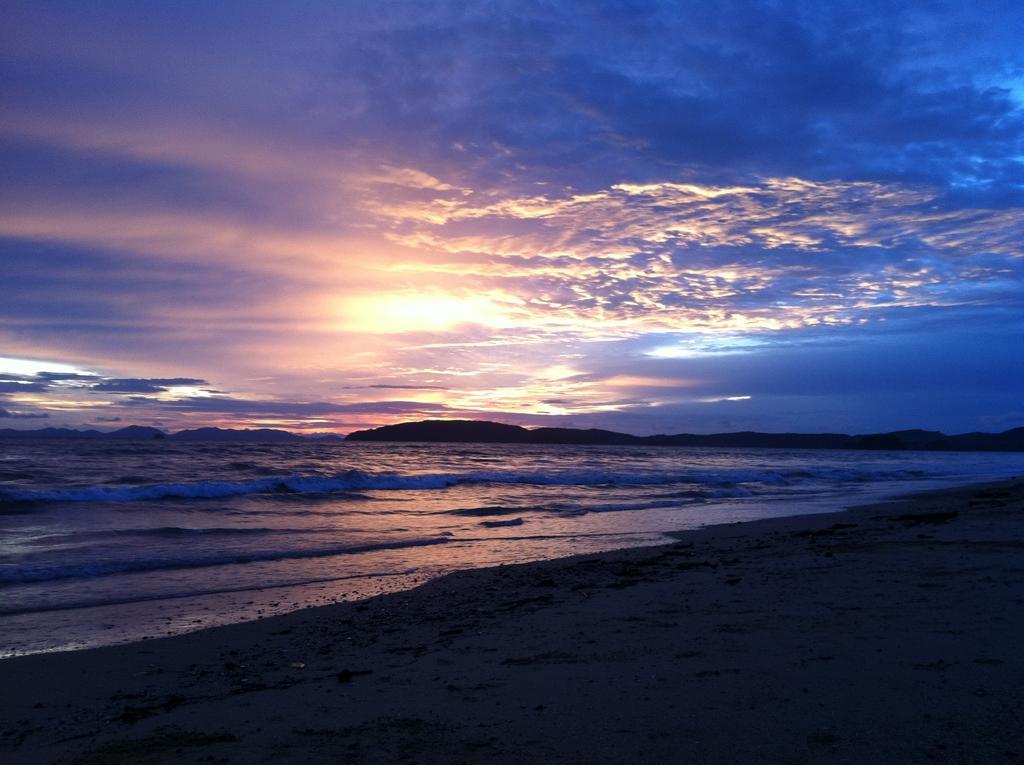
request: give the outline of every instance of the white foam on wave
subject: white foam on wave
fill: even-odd
[[[37,536],[24,543],[34,546],[92,543],[137,538],[143,539],[154,538],[158,539],[228,537],[248,537],[277,534],[284,535],[332,533],[335,529],[331,527],[257,527],[249,526],[227,527],[189,527],[166,526],[149,528],[102,529],[95,531],[76,531],[72,533]]]
[[[240,481],[206,481],[128,486],[95,486],[55,489],[0,489],[0,501],[41,502],[117,502],[168,499],[212,499],[251,494],[292,493],[311,494],[366,490],[431,490],[472,483],[521,484],[544,486],[627,486],[664,485],[680,483],[718,486],[742,483],[781,485],[818,478],[832,480],[879,480],[908,477],[912,471],[890,471],[882,472],[834,469],[789,471],[777,470],[704,468],[700,471],[682,471],[647,473],[582,470],[544,472],[488,471],[422,474],[374,473],[352,470],[332,476],[276,476]]]

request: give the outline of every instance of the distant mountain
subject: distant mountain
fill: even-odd
[[[457,442],[491,443],[621,445],[756,448],[917,450],[968,451],[1024,451],[1024,427],[997,434],[976,433],[948,436],[937,431],[909,430],[864,435],[738,432],[731,433],[658,435],[643,437],[597,429],[547,428],[530,429],[495,422],[458,420],[428,420],[392,425],[350,433],[346,440],[354,441]]]
[[[695,434],[658,435],[647,438],[644,442],[653,445],[704,447],[762,448],[835,449],[852,448],[854,437],[843,434],[764,433],[744,431],[739,432],[703,435]]]
[[[48,428],[33,430],[0,429],[0,439],[37,440],[67,439],[84,440],[146,440],[165,439],[174,441],[237,442],[259,442],[263,443],[294,442],[303,442],[312,438],[277,429],[224,429],[213,427],[192,429],[169,434],[157,428],[144,426],[132,425],[110,432],[102,432],[95,430],[79,430],[64,428]],[[341,437],[330,434],[326,437],[318,434],[318,440],[341,440]]]
[[[257,429],[223,429],[215,427],[201,428],[184,430],[167,436],[173,441],[220,441],[243,442],[269,442],[302,441],[307,440],[303,436],[282,430],[265,428]]]
[[[143,440],[160,439],[166,437],[166,433],[159,429],[152,427],[131,425],[103,435],[106,438],[112,438],[130,440]]]
[[[153,427],[132,425],[110,432],[49,427],[35,430],[0,429],[0,439],[37,440],[69,439],[88,440],[146,440],[165,439],[176,442],[290,443],[351,441],[356,442],[436,442],[667,446],[751,448],[901,450],[944,451],[1024,451],[1024,426],[996,434],[977,432],[949,436],[937,431],[908,430],[862,435],[740,432],[711,434],[688,434],[637,436],[605,430],[544,427],[530,429],[496,422],[473,420],[424,420],[353,432],[344,438],[336,434],[320,433],[307,436],[276,429],[226,429],[207,427],[168,433]]]
[[[586,445],[625,445],[645,442],[645,439],[636,436],[598,429],[581,429],[542,427],[528,430],[530,442],[535,443],[550,443]]]
[[[48,427],[40,429],[29,430],[9,429],[0,429],[0,438],[27,439],[65,439],[69,438],[82,439],[104,438],[109,434],[94,430],[77,430],[65,428]]]
[[[386,426],[374,429],[354,432],[347,436],[347,441],[394,441],[439,442],[505,443],[534,443],[530,431],[522,427],[487,421],[457,420],[427,420]]]
[[[978,450],[1015,451],[1024,451],[1024,427],[1020,427],[997,434],[992,434],[977,432],[951,436],[944,436],[940,443],[944,448],[967,451]]]
[[[345,440],[345,436],[337,433],[324,432],[320,432],[303,436],[304,439],[313,441],[328,442],[339,442]]]

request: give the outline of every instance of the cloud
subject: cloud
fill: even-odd
[[[265,401],[220,397],[198,397],[171,400],[157,404],[160,408],[183,411],[237,414],[253,416],[313,417],[337,414],[362,414],[369,413],[395,415],[443,412],[449,408],[445,405],[437,403],[393,400],[346,403],[316,402]],[[150,400],[149,404],[156,403]]]
[[[187,387],[192,388],[209,384],[203,379],[182,377],[168,378],[113,378],[91,373],[73,373],[42,371],[32,375],[8,374],[0,374],[0,392],[11,393],[35,393],[47,391],[52,392],[57,391],[70,392],[81,390],[115,394],[136,393],[154,393],[165,392],[174,387]]]
[[[90,386],[91,390],[100,392],[122,394],[133,394],[166,392],[169,388],[186,386],[191,387],[207,385],[206,381],[194,378],[151,378],[147,379],[133,378],[123,378],[121,379],[108,379]]]
[[[481,175],[512,173],[582,185],[604,185],[635,172],[649,175],[660,168],[699,165],[740,174],[755,170],[815,177],[882,175],[951,184],[982,181],[1012,188],[1003,178],[1020,170],[1014,155],[1023,129],[1019,105],[995,73],[1017,57],[1010,45],[995,46],[996,19],[1020,15],[1003,7],[984,24],[954,9],[917,3],[824,9],[809,1],[753,6],[744,2],[645,3],[584,9],[572,4],[491,4],[485,14],[442,3],[431,12],[366,18],[365,9],[353,10],[338,41],[334,95],[347,103],[337,119],[345,129],[428,156],[430,151],[475,167]],[[951,53],[954,36],[961,51],[988,52],[989,66]],[[960,34],[964,21],[974,26],[974,40]]]
[[[49,417],[49,413],[27,412],[13,412],[2,407],[0,407],[0,418],[7,419],[44,419]]]
[[[79,381],[92,381],[96,379],[96,375],[92,374],[57,372],[42,371],[36,374],[36,378],[52,382]]]
[[[385,384],[374,384],[374,385],[365,386],[372,389],[388,389],[411,390],[448,390],[444,386],[428,385],[407,385]]]
[[[622,183],[590,193],[555,195],[421,200],[417,205],[377,206],[378,213],[393,220],[391,237],[425,253],[423,259],[400,266],[400,273],[421,270],[497,286],[523,301],[509,312],[517,325],[561,325],[626,335],[665,330],[746,331],[790,329],[824,324],[843,325],[869,321],[902,308],[1021,301],[1016,286],[1024,276],[1024,210],[953,207],[936,188],[864,181],[816,181],[786,177],[749,179],[745,185],[723,186],[674,181],[639,184]]]
[[[46,381],[40,381],[24,376],[4,376],[0,378],[0,392],[7,393],[19,393],[38,392],[45,391],[48,387],[49,383]]]

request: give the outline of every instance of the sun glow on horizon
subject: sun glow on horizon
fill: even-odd
[[[421,332],[443,332],[464,324],[474,324],[495,327],[512,324],[513,320],[506,308],[486,296],[471,295],[463,297],[436,292],[420,292],[410,291],[347,297],[338,302],[337,310],[340,315],[338,328],[344,331],[373,334],[395,334]]]

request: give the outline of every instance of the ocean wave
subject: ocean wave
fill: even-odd
[[[711,490],[703,492],[685,493],[685,497],[656,499],[633,502],[612,503],[574,506],[563,506],[555,508],[556,513],[567,517],[583,515],[594,513],[617,512],[652,509],[665,509],[701,503],[705,499],[721,499],[750,497],[754,494],[751,490],[739,487],[729,489]],[[691,496],[696,493],[700,496]]]
[[[439,511],[434,514],[439,515],[451,515],[467,517],[482,517],[508,515],[522,513],[525,507],[517,506],[483,506],[474,508],[462,508],[450,510]],[[547,509],[543,507],[531,507],[530,510],[539,511]]]
[[[631,486],[685,484],[724,486],[744,484],[786,485],[808,479],[849,480],[865,481],[909,477],[912,471],[878,472],[832,469],[795,471],[750,469],[705,469],[701,471],[687,471],[648,473],[583,470],[543,472],[491,471],[422,474],[376,473],[353,470],[331,476],[287,475],[237,481],[206,481],[125,486],[104,485],[55,489],[18,489],[0,488],[0,502],[122,502],[167,499],[213,499],[252,494],[318,494],[373,490],[436,490],[463,484],[523,484],[543,486]]]
[[[194,538],[231,537],[240,536],[247,537],[274,534],[294,535],[298,534],[337,533],[337,528],[309,527],[212,527],[189,527],[165,526],[163,527],[128,529],[108,529],[93,531],[80,531],[72,533],[51,535],[33,538],[26,543],[35,546],[47,546],[57,544],[95,542],[109,539],[156,538],[174,539],[179,538]]]
[[[754,495],[751,490],[739,486],[730,488],[710,489],[703,491],[694,490],[652,495],[650,498],[627,502],[578,504],[558,503],[529,506],[484,506],[476,508],[462,508],[437,512],[436,515],[452,515],[464,517],[486,517],[523,514],[523,512],[546,513],[568,517],[594,513],[654,509],[678,507],[700,503],[707,499],[720,499],[748,497]]]
[[[209,554],[169,556],[101,561],[30,565],[11,563],[0,566],[0,586],[66,579],[93,578],[118,574],[214,567],[222,565],[296,559],[303,559],[365,553],[377,551],[446,544],[451,538],[438,536],[432,538],[302,549],[241,551],[226,553],[212,550]]]

